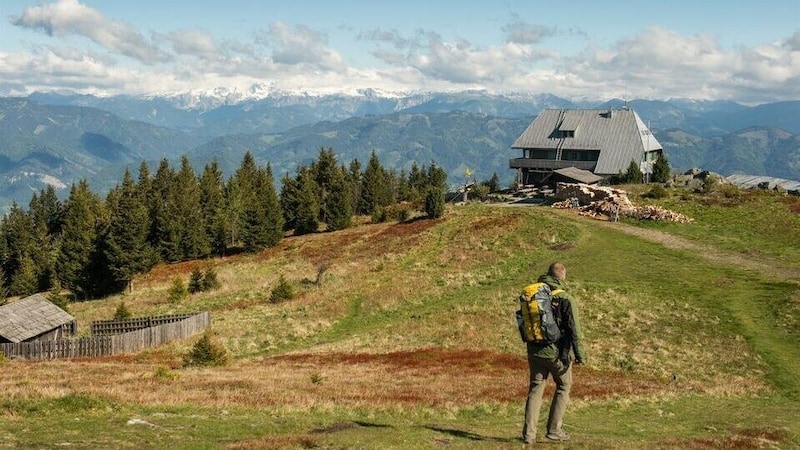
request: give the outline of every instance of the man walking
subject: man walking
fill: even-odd
[[[568,403],[572,381],[572,372],[570,352],[574,353],[576,364],[583,364],[586,360],[581,341],[576,302],[565,292],[557,296],[559,300],[558,315],[562,336],[560,340],[553,344],[541,344],[527,343],[527,356],[530,372],[530,381],[525,410],[525,421],[523,429],[523,439],[526,444],[535,442],[538,418],[543,400],[543,394],[548,377],[552,376],[556,386],[548,416],[546,439],[553,441],[567,441],[570,435],[562,429],[562,421]],[[566,268],[561,262],[555,262],[549,266],[547,274],[540,276],[537,281],[547,283],[552,290],[564,289],[563,283],[566,278]]]

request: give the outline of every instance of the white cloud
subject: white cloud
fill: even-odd
[[[59,0],[55,3],[31,7],[24,10],[21,16],[12,21],[13,25],[32,29],[41,30],[52,36],[78,35],[83,36],[108,49],[148,64],[167,61],[171,58],[156,46],[146,40],[137,29],[122,22],[109,20],[97,11],[82,4],[76,0]]]
[[[94,93],[102,93],[108,90],[117,90],[126,87],[129,81],[135,78],[133,74],[123,69],[117,68],[106,59],[97,55],[62,47],[42,49],[28,54],[0,54],[0,78],[11,80],[24,80],[27,93],[35,90],[70,89],[81,92]]]
[[[628,97],[648,96],[652,98],[684,97],[703,98],[722,98],[748,102],[774,101],[781,97],[797,99],[800,94],[800,86],[789,81],[800,76],[800,52],[793,49],[789,41],[750,48],[740,48],[726,49],[721,47],[716,37],[702,34],[687,37],[660,27],[654,27],[641,34],[621,40],[612,48],[587,52],[570,59],[562,70],[575,72],[588,82],[603,83],[622,82]],[[763,95],[772,90],[772,99]],[[623,93],[618,85],[617,96]]]
[[[171,43],[175,54],[193,56],[209,60],[216,59],[221,55],[222,51],[212,35],[206,31],[198,29],[192,30],[179,30],[168,33],[166,37]]]
[[[59,39],[49,47],[33,47],[14,53],[0,53],[0,94],[67,88],[90,93],[142,93],[223,87],[242,89],[253,83],[265,83],[282,89],[305,89],[322,92],[370,87],[399,90],[486,88],[493,91],[551,93],[568,98],[607,99],[613,97],[640,98],[722,98],[751,103],[800,98],[800,30],[780,41],[749,47],[724,48],[715,36],[706,34],[685,36],[663,27],[654,27],[605,47],[590,44],[576,53],[570,53],[562,38],[578,37],[578,41],[592,43],[583,32],[527,23],[515,16],[506,24],[498,26],[499,42],[482,46],[463,39],[447,38],[438,32],[420,29],[405,35],[395,29],[349,30],[353,37],[370,48],[370,54],[377,60],[375,68],[349,68],[339,50],[331,46],[327,33],[304,25],[275,22],[260,30],[254,30],[250,41],[226,40],[203,29],[160,30],[147,40],[134,26],[109,18],[75,0],[58,0],[52,3],[27,8],[10,22],[24,29],[39,30]],[[85,37],[98,45],[80,48],[70,36]]]
[[[292,27],[282,22],[275,22],[269,25],[267,36],[262,37],[262,42],[273,48],[272,59],[276,64],[289,65],[306,65],[324,70],[342,70],[344,67],[341,55],[328,47],[327,35],[302,25]]]
[[[546,38],[556,34],[556,29],[552,27],[547,27],[539,25],[530,24],[518,19],[512,22],[503,26],[502,29],[506,36],[506,42],[527,45],[535,44],[539,43]]]
[[[546,51],[541,51],[531,46],[509,41],[503,44],[486,48],[480,48],[465,40],[447,41],[438,33],[421,30],[413,39],[406,39],[390,33],[379,35],[373,32],[372,36],[382,36],[386,39],[372,39],[377,43],[385,42],[392,44],[392,48],[379,48],[372,52],[374,56],[397,68],[408,67],[415,69],[425,76],[443,82],[469,85],[490,85],[499,86],[509,77],[513,76],[539,61],[553,58],[555,55]]]

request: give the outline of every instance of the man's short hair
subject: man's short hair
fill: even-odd
[[[553,262],[549,267],[547,274],[560,280],[564,280],[566,277],[566,268],[563,263],[557,262]]]

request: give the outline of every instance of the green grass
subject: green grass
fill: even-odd
[[[693,251],[669,249],[617,229],[540,207],[469,206],[449,209],[446,218],[423,230],[371,247],[372,234],[335,244],[346,255],[336,262],[320,286],[299,284],[299,298],[273,306],[267,301],[269,284],[285,273],[292,278],[313,277],[313,264],[304,260],[300,250],[311,241],[299,240],[263,260],[248,260],[234,271],[237,289],[193,297],[191,309],[211,309],[216,334],[227,340],[234,359],[242,364],[276,355],[310,352],[384,352],[430,348],[483,351],[523,358],[524,352],[511,322],[517,291],[558,259],[568,267],[568,287],[578,303],[589,356],[588,366],[576,371],[576,392],[564,422],[573,439],[566,445],[551,445],[547,448],[635,449],[642,448],[800,448],[800,337],[797,333],[800,307],[800,283],[709,259]],[[59,445],[81,448],[518,448],[524,399],[444,404],[385,404],[351,408],[328,403],[305,412],[290,404],[247,408],[238,406],[160,405],[114,400],[114,393],[93,396],[78,392],[66,395],[0,396],[0,447],[49,448]],[[739,206],[706,205],[701,197],[689,196],[684,202],[674,194],[663,205],[694,217],[694,224],[638,224],[736,254],[759,247],[758,257],[781,267],[794,267],[799,253],[796,234],[759,231],[767,215],[782,226],[794,226],[797,219],[780,198],[764,197],[748,202],[749,214],[735,209]],[[322,366],[302,376],[307,390],[332,388],[330,368]],[[524,392],[527,372],[509,373],[509,392]],[[150,374],[168,371],[180,380],[185,371],[155,365]],[[656,389],[629,392],[627,383],[660,386]],[[323,248],[339,234],[314,236]],[[326,320],[297,332],[296,326],[322,317]],[[395,376],[386,368],[376,367],[379,379]],[[182,342],[165,351],[178,352],[191,346]],[[107,300],[110,312],[120,302],[117,298]],[[454,377],[452,383],[467,385],[471,380]],[[135,312],[137,297],[125,300]],[[157,383],[177,383],[170,375]]]
[[[481,405],[456,411],[444,409],[385,410],[381,411],[330,409],[317,409],[301,412],[232,409],[214,410],[191,408],[144,408],[111,404],[90,409],[69,407],[58,400],[35,406],[21,404],[12,409],[26,418],[6,419],[0,431],[0,446],[21,448],[52,448],[53,444],[75,448],[209,449],[230,447],[237,448],[517,448],[522,403],[504,406]],[[689,396],[674,399],[618,400],[573,404],[563,426],[574,436],[568,445],[547,445],[551,448],[632,449],[644,448],[796,448],[800,443],[796,422],[800,408],[777,397],[706,398]],[[742,441],[747,444],[738,447],[733,444]]]
[[[739,191],[735,189],[728,189],[726,193],[701,194],[688,192],[680,189],[670,189],[668,198],[657,200],[636,198],[636,202],[655,204],[686,215],[695,221],[689,225],[664,222],[643,222],[636,225],[656,228],[702,243],[710,244],[715,247],[756,257],[763,256],[776,259],[780,263],[796,268],[800,271],[800,199],[756,191]]]

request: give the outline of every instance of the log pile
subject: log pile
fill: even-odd
[[[674,212],[658,206],[650,205],[646,205],[642,206],[636,207],[634,213],[630,216],[641,220],[645,220],[668,221],[682,223],[690,223],[694,220],[680,213]]]
[[[595,218],[614,221],[621,217],[630,217],[640,220],[668,221],[682,223],[690,223],[693,219],[679,213],[671,211],[661,207],[652,205],[636,206],[629,200],[627,193],[623,190],[606,187],[580,184],[559,183],[556,193],[555,198],[559,200],[550,206],[557,208],[574,208],[579,210],[579,214]]]

